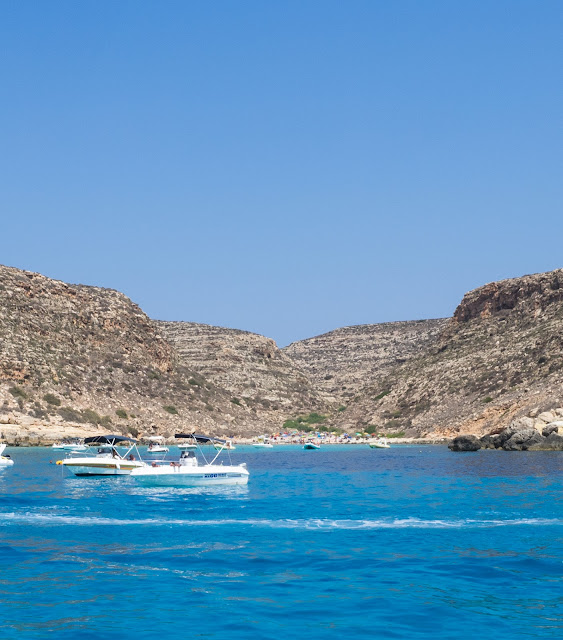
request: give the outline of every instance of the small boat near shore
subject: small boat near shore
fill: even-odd
[[[84,442],[77,438],[75,439],[67,439],[60,442],[53,443],[52,447],[54,450],[73,451],[87,451],[88,447]]]
[[[3,453],[7,445],[1,442],[0,447],[0,467],[3,466],[10,466],[14,464],[14,462],[9,455],[4,456]]]
[[[246,485],[250,476],[245,463],[235,465],[218,463],[217,459],[225,449],[225,445],[229,441],[197,434],[176,434],[175,438],[182,438],[191,439],[195,445],[216,444],[222,445],[217,453],[209,463],[201,452],[205,464],[200,464],[193,450],[183,450],[179,462],[155,461],[148,465],[134,469],[131,473],[131,477],[142,484],[148,486],[198,487],[203,486],[228,485]]]
[[[179,449],[181,452],[186,451],[195,451],[199,448],[196,444],[190,443],[183,443],[177,445]]]
[[[214,442],[213,445],[216,450],[223,450],[223,449],[232,451],[236,449],[235,445],[233,444],[232,440],[225,440],[223,445],[221,442]]]
[[[368,441],[370,448],[384,449],[388,449],[391,448],[389,444],[383,439],[378,439],[376,440],[372,440]]]
[[[258,437],[258,441],[252,443],[252,446],[256,448],[273,448],[273,445],[267,436],[263,436],[259,438]]]
[[[145,466],[136,448],[136,440],[128,437],[113,435],[97,436],[84,439],[84,443],[89,446],[97,447],[96,454],[72,456],[56,462],[69,470],[76,476],[105,476],[128,475],[135,469]],[[129,446],[125,453],[121,454],[117,451],[116,446]]]
[[[152,436],[147,438],[150,442],[147,448],[147,453],[151,454],[158,453],[167,453],[169,450],[169,448],[161,442],[165,439],[161,436]]]
[[[309,450],[320,449],[320,445],[318,445],[312,442],[306,442],[303,447],[305,450]]]

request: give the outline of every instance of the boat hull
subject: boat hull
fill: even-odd
[[[385,449],[389,449],[390,445],[383,441],[373,441],[375,442],[370,442],[368,443],[371,449],[372,448]]]
[[[85,451],[89,448],[85,445],[61,445],[53,444],[52,447],[54,450],[67,451]]]
[[[244,485],[248,484],[249,473],[246,468],[241,466],[206,465],[189,467],[177,466],[168,466],[146,467],[134,470],[131,474],[132,478],[147,486],[157,486],[192,487],[226,485]]]
[[[75,458],[61,461],[61,464],[76,476],[106,476],[129,475],[134,469],[141,468],[145,464],[133,461],[114,461],[110,459],[102,461]]]
[[[306,450],[309,450],[320,449],[320,446],[312,444],[305,444],[303,448]]]
[[[14,464],[13,460],[9,458],[2,456],[0,456],[0,466],[10,466]]]

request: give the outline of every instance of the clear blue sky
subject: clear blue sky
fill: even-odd
[[[244,1],[56,1],[1,0],[0,5],[0,179],[1,263],[71,282],[111,287],[125,292],[153,318],[194,321],[249,330],[273,337],[281,345],[346,325],[449,316],[466,291],[494,280],[563,267],[563,122],[563,4],[559,1],[352,0]]]

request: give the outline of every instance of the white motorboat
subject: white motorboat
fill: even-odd
[[[88,449],[88,446],[78,439],[67,439],[53,444],[52,448],[56,450],[73,451],[84,451]]]
[[[253,447],[258,448],[273,448],[273,444],[270,441],[266,436],[262,436],[264,437],[259,438],[257,442],[252,443]]]
[[[248,483],[249,473],[245,464],[233,465],[228,465],[217,463],[217,459],[223,450],[227,441],[202,435],[190,434],[177,434],[176,438],[190,438],[197,444],[223,444],[212,460],[208,463],[203,454],[204,464],[200,464],[193,450],[183,450],[180,459],[176,462],[155,461],[150,465],[134,469],[131,473],[131,477],[143,484],[149,486],[193,487],[223,485],[244,485]]]
[[[185,444],[187,443],[183,443],[177,445],[181,452],[182,451],[196,451],[199,447],[195,444],[191,443]]]
[[[66,468],[77,476],[104,476],[129,475],[135,469],[145,466],[136,448],[136,441],[131,438],[115,435],[89,437],[84,440],[85,445],[97,447],[96,454],[90,455],[72,456],[56,462]],[[120,454],[115,447],[120,445],[129,447],[124,454]]]
[[[374,448],[385,449],[390,448],[390,445],[383,439],[375,439],[377,440],[372,440],[368,441],[370,448]]]
[[[224,441],[220,441],[222,442],[217,441],[213,443],[214,448],[219,451],[224,449],[227,450],[235,450],[236,448],[232,441],[233,440],[226,440]]]
[[[6,444],[2,443],[1,445],[0,443],[0,467],[3,466],[9,466],[14,464],[14,462],[9,455],[3,456],[5,455],[2,455],[6,447]]]
[[[318,445],[310,441],[305,443],[303,448],[306,450],[320,449],[320,445]]]
[[[147,438],[150,442],[147,448],[147,453],[153,454],[154,453],[167,453],[170,449],[161,442],[165,439],[161,436],[152,436]]]

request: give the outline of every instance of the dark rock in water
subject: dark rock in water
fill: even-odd
[[[492,435],[488,434],[490,435],[485,435],[480,438],[479,441],[483,449],[496,449],[499,445],[499,440],[498,435]]]
[[[504,447],[505,443],[509,441],[521,428],[514,426],[509,426],[497,435],[497,446],[501,448]]]
[[[545,440],[544,444],[550,447],[550,450],[554,450],[563,451],[563,436],[556,433],[551,433]]]
[[[563,451],[563,436],[553,432],[550,435],[542,439],[541,441],[530,446],[528,450],[533,451]]]
[[[499,434],[484,436],[481,439],[481,443],[484,448],[501,448],[507,451],[547,451],[552,450],[559,451],[563,451],[563,437],[557,433],[557,425],[548,425],[542,430],[543,435],[538,432],[534,427],[526,426],[526,419],[521,419],[514,422]]]
[[[524,428],[513,433],[508,440],[506,440],[502,446],[503,449],[509,451],[516,451],[527,450],[532,446],[541,443],[544,439],[542,435],[534,428]]]
[[[499,447],[504,447],[505,443],[509,441],[512,437],[521,432],[531,430],[535,431],[533,426],[534,422],[531,418],[523,417],[515,420],[506,428],[499,433],[497,437],[498,438],[496,446]]]
[[[542,431],[542,435],[547,438],[547,437],[553,433],[557,433],[558,429],[558,425],[556,424],[549,424],[544,427]]]
[[[460,435],[455,438],[448,446],[450,450],[458,452],[473,451],[478,451],[482,447],[481,443],[477,437],[473,435]]]

